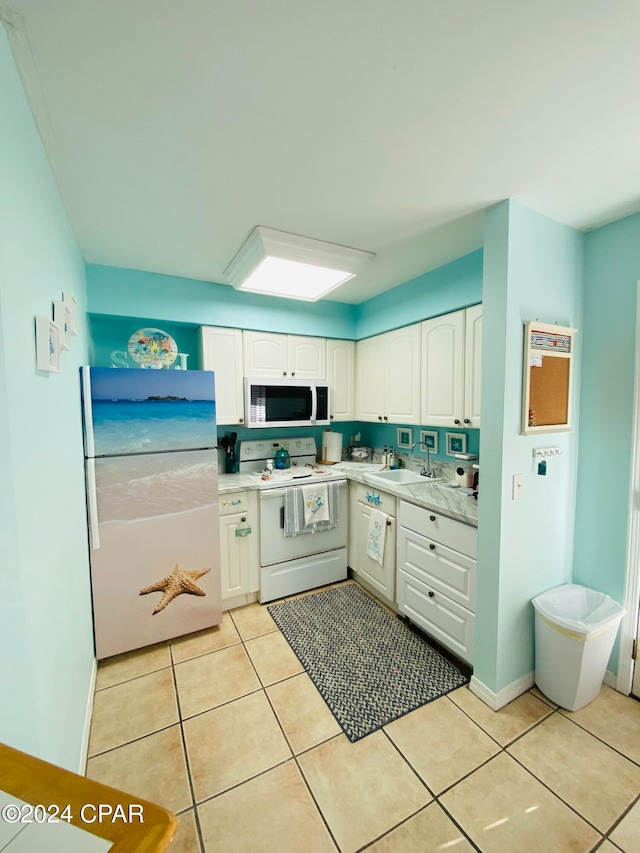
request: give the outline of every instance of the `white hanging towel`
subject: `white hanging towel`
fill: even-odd
[[[301,487],[303,497],[304,513],[304,519],[305,525],[320,522],[329,522],[330,518],[329,511],[328,489],[326,483],[320,483],[306,485]]]
[[[377,509],[372,508],[370,518],[368,529],[367,548],[367,554],[382,566],[383,565],[386,529],[388,516],[384,513]]]

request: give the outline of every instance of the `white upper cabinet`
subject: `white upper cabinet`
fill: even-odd
[[[422,322],[421,388],[421,410],[420,423],[432,426],[478,428],[480,424],[480,397],[482,305],[472,307]]]
[[[327,339],[327,377],[330,389],[330,418],[334,421],[353,421],[355,409],[354,402],[355,367],[355,341]]]
[[[385,414],[389,422],[404,424],[420,424],[420,325],[416,324],[385,334],[386,369],[385,374],[386,396]]]
[[[240,424],[244,421],[242,331],[235,329],[202,326],[200,330],[201,362],[203,370],[211,370],[215,372],[216,410],[216,421],[218,425],[233,424]]]
[[[481,373],[482,359],[482,304],[466,309],[465,316],[465,380],[464,427],[480,428]]]
[[[421,383],[422,387],[421,404],[421,423],[426,425],[451,427],[462,425],[464,401],[464,310],[425,321],[421,324],[422,330]]]
[[[245,331],[243,337],[245,375],[253,377],[306,379],[311,380],[326,380],[326,338],[286,335],[272,333]]]
[[[420,325],[417,324],[358,342],[356,352],[356,420],[408,424],[420,424]]]
[[[326,380],[327,376],[326,357],[326,338],[309,337],[288,335],[288,354],[289,374],[292,378],[310,380]]]
[[[243,338],[245,376],[272,378],[279,378],[288,375],[288,336],[284,335],[263,332],[243,331]]]

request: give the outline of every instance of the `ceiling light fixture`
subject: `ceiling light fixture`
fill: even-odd
[[[295,235],[257,225],[224,272],[225,277],[235,289],[310,301],[315,301],[351,278],[358,272],[374,257],[372,253]]]

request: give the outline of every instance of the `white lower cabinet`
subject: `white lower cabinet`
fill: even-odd
[[[250,491],[221,495],[219,505],[221,584],[223,611],[256,599],[259,586],[259,553],[257,492]]]
[[[374,592],[391,603],[395,600],[396,550],[396,502],[395,497],[366,486],[352,483],[351,487],[352,491],[349,548],[349,564],[357,579]],[[387,515],[383,559],[382,566],[367,553],[369,527],[372,507],[378,509]]]
[[[475,528],[426,509],[401,501],[398,516],[397,568],[397,601],[400,612],[460,658],[470,664],[473,660],[476,590],[476,554],[477,532]]]

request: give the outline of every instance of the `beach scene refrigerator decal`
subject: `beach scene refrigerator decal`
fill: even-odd
[[[221,620],[218,521],[218,496],[214,374],[206,371],[82,368],[82,383],[94,625],[97,658],[105,658],[218,624]]]

